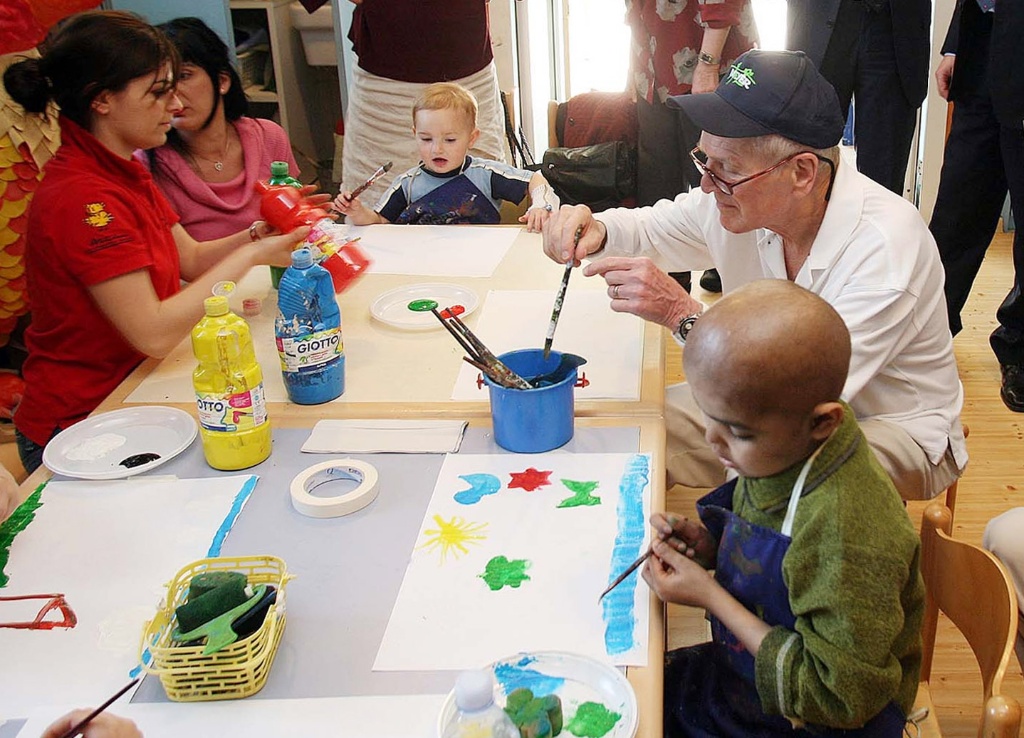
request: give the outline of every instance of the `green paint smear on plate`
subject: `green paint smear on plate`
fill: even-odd
[[[558,503],[557,508],[567,508],[583,506],[592,506],[601,504],[601,498],[593,495],[590,493],[599,486],[597,481],[580,481],[561,479],[562,484],[574,493],[573,497],[568,498]]]
[[[9,518],[0,525],[0,588],[6,587],[10,579],[4,571],[9,560],[10,548],[16,536],[29,525],[34,518],[35,512],[42,504],[40,499],[42,490],[47,484],[43,483],[13,512]]]
[[[436,301],[429,299],[419,299],[408,303],[407,307],[410,311],[421,312],[428,312],[438,307],[438,303]]]
[[[531,578],[525,573],[530,564],[529,560],[522,559],[510,560],[503,556],[496,556],[487,563],[484,574],[479,575],[492,591],[497,591],[506,586],[517,588],[524,582]]]
[[[569,732],[581,738],[602,738],[612,729],[621,717],[621,715],[610,710],[602,704],[593,702],[587,702],[580,704],[575,715],[566,727]]]

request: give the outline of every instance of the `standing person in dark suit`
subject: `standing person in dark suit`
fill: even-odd
[[[930,225],[945,269],[945,292],[953,335],[962,330],[961,313],[996,228],[1007,190],[1016,216],[1024,215],[1024,79],[1024,5],[1018,0],[959,0],[942,51],[945,56],[936,73],[940,94],[954,103],[952,124],[946,144],[938,193]],[[1013,243],[1014,282],[996,315],[999,324],[989,340],[1002,369],[1001,398],[1012,411],[1024,412],[1024,297],[1021,284],[1024,277],[1024,235],[1018,227]]]
[[[842,109],[848,110],[852,97],[855,102],[855,134],[858,170],[894,192],[902,195],[908,160],[919,108],[927,92],[930,43],[931,0],[789,0],[787,49],[804,51],[836,90]]]

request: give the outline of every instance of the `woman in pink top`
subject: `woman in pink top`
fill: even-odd
[[[230,62],[227,47],[217,34],[198,18],[179,18],[159,26],[177,47],[182,59],[181,73],[177,83],[177,93],[183,107],[175,116],[165,145],[146,153],[142,158],[149,166],[156,182],[180,217],[181,224],[192,237],[200,241],[218,238],[252,226],[256,236],[267,236],[271,230],[260,220],[259,199],[254,190],[254,182],[269,178],[271,161],[288,161],[292,177],[300,175],[286,134],[280,126],[268,120],[246,117],[247,101],[238,75]]]

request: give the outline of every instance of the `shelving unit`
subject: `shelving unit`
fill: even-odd
[[[289,14],[290,0],[229,0],[233,25],[243,20],[246,25],[266,27],[269,40],[271,58],[276,90],[265,90],[257,86],[251,86],[246,89],[246,95],[253,104],[253,114],[276,119],[288,134],[293,147],[315,161],[317,154],[313,141],[310,123],[304,100],[312,91],[312,84],[298,33],[292,26]]]

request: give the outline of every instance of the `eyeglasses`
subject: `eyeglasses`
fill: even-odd
[[[723,179],[711,171],[707,164],[707,154],[697,146],[689,153],[694,164],[701,173],[707,175],[718,190],[726,195],[732,195],[736,187],[769,173],[802,154],[809,153],[814,155],[820,162],[829,164],[830,169],[830,179],[825,198],[827,202],[830,198],[835,176],[835,164],[831,159],[809,151],[798,151],[767,168],[737,181],[730,182]]]

